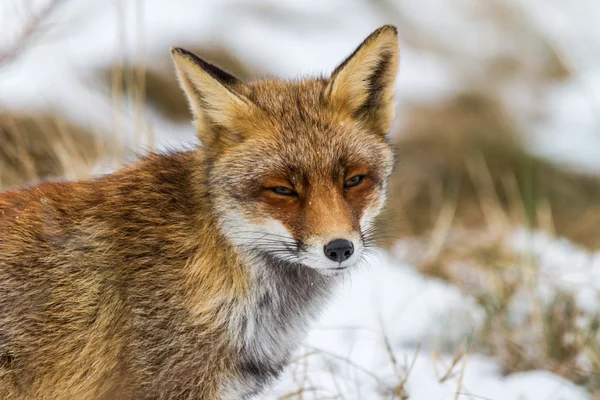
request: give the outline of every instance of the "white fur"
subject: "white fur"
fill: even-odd
[[[277,219],[265,218],[262,224],[252,223],[242,212],[229,209],[221,214],[220,228],[224,234],[239,251],[249,269],[252,283],[249,295],[229,313],[228,328],[242,359],[254,360],[261,365],[277,366],[286,364],[290,356],[305,338],[311,323],[317,316],[335,283],[339,281],[337,277],[358,263],[362,256],[364,247],[359,232],[338,232],[325,237],[312,237],[305,242],[302,250],[297,254],[291,249],[289,255],[277,253],[272,256],[285,261],[294,261],[289,264],[282,264],[281,268],[299,269],[298,282],[282,279],[285,273],[267,264],[264,258],[260,256],[261,247],[267,249],[273,244],[264,240],[282,240],[291,244],[295,243],[291,233]],[[265,383],[251,376],[237,376],[224,387],[223,398],[232,399],[239,399],[260,388]],[[354,243],[354,253],[349,259],[340,263],[329,260],[324,254],[324,245],[335,239],[345,239]],[[361,225],[369,225],[372,221],[371,215],[377,213],[379,209],[378,205],[361,219]]]
[[[324,244],[310,246],[308,252],[302,251],[300,257],[294,260],[304,265],[292,264],[286,268],[313,268],[321,273],[302,273],[303,282],[297,284],[306,288],[300,293],[293,293],[296,282],[282,281],[280,275],[267,265],[257,252],[264,243],[264,238],[274,235],[283,240],[293,242],[292,236],[281,223],[273,219],[267,219],[260,225],[251,223],[242,213],[229,210],[221,220],[221,228],[223,232],[239,250],[239,254],[244,256],[252,279],[250,293],[236,309],[231,310],[228,325],[230,332],[242,356],[269,365],[280,365],[284,364],[306,336],[311,322],[316,318],[326,299],[337,279],[327,276],[329,270],[325,269],[340,266],[326,258],[323,249]],[[260,383],[246,377],[238,377],[224,387],[223,398],[238,399],[259,388]],[[315,280],[313,292],[313,282],[307,282],[312,276]],[[350,265],[355,261],[347,260],[344,265]],[[275,255],[286,261],[286,255]],[[337,276],[341,272],[336,270]]]
[[[311,324],[318,315],[329,293],[316,293],[312,296],[292,302],[282,297],[290,295],[279,286],[277,280],[272,279],[265,264],[248,258],[247,263],[251,271],[252,283],[250,294],[246,298],[236,309],[231,310],[228,326],[230,333],[243,357],[256,360],[261,364],[270,365],[286,365],[290,356],[299,346],[306,336]],[[242,399],[247,394],[262,388],[263,382],[257,381],[249,377],[240,376],[229,382],[226,388],[224,398],[231,399]],[[261,305],[261,301],[266,295],[271,300],[267,306]],[[283,311],[285,316],[283,320],[273,317]],[[320,279],[334,279],[332,278],[320,277]]]
[[[261,326],[254,326],[255,319],[246,318],[248,322],[243,330],[242,343],[247,344],[257,341],[256,356],[277,359],[292,346],[299,344],[305,333],[308,323],[306,315],[300,314],[294,319],[289,321],[289,327],[268,326],[274,321],[267,317]],[[277,220],[268,218],[264,224],[259,225],[251,223],[239,213],[229,212],[227,220],[222,220],[222,226],[227,236],[241,250],[240,254],[251,254],[254,248],[260,249],[261,241],[266,235],[275,234],[293,240],[292,236],[286,228]],[[263,264],[260,260],[250,256],[246,258],[246,263],[249,267],[253,281],[251,294],[238,312],[238,318],[232,318],[231,322],[232,332],[236,335],[240,334],[242,316],[251,317],[259,308],[258,304],[263,296],[269,294],[276,308],[278,305],[281,294],[276,286],[271,282]],[[310,246],[308,251],[298,259],[304,265],[314,269],[335,268],[340,264],[326,259],[322,244]],[[315,314],[319,304],[312,304],[305,311],[309,314]],[[355,263],[354,256],[341,265],[349,266]]]
[[[361,259],[363,248],[362,241],[358,233],[341,233],[332,234],[327,237],[313,237],[305,242],[306,247],[293,260],[327,275],[335,275],[341,272],[340,267],[347,269],[355,265]],[[266,240],[280,238],[291,243],[295,240],[284,225],[272,218],[266,218],[264,223],[260,224],[251,223],[240,212],[228,211],[225,218],[221,218],[221,228],[223,232],[242,253],[260,248]],[[325,256],[324,245],[335,239],[346,239],[354,244],[354,253],[349,259],[341,263],[332,261]],[[290,261],[290,256],[279,253],[274,256]]]

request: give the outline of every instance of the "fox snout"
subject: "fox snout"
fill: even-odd
[[[326,257],[335,262],[339,262],[340,263],[349,259],[353,255],[354,251],[354,246],[352,242],[345,239],[335,239],[324,246],[324,252]]]
[[[364,244],[359,235],[347,235],[348,239],[344,238],[338,238],[328,241],[322,245],[317,245],[308,248],[305,255],[300,255],[302,263],[320,271],[326,274],[334,274],[339,273],[357,264],[361,260],[364,247]]]
[[[364,247],[363,241],[359,232],[349,232],[348,234],[342,235],[336,235],[333,239],[318,237],[309,239],[304,247],[299,249],[298,255],[298,259],[300,263],[318,270],[327,274],[332,273],[337,273],[347,269],[355,265],[361,260]]]

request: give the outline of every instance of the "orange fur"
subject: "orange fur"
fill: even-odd
[[[396,30],[388,25],[375,32],[328,79],[322,78],[291,82],[271,80],[244,83],[186,51],[175,48],[173,55],[181,85],[188,97],[202,146],[187,152],[150,155],[113,174],[83,182],[48,183],[0,195],[0,399],[140,399],[151,398],[188,399],[245,398],[259,392],[284,366],[335,279],[314,271],[310,262],[282,257],[259,234],[278,228],[288,235],[285,251],[299,251],[311,245],[322,253],[323,243],[344,236],[360,241],[364,223],[382,208],[394,155],[384,137],[393,117],[393,84],[398,65]],[[252,239],[243,236],[247,225],[256,230]]]

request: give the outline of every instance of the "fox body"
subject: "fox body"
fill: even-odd
[[[395,27],[385,26],[374,32],[328,77],[291,82],[268,80],[245,83],[182,49],[172,50],[179,80],[189,100],[201,146],[191,151],[151,155],[115,173],[85,182],[44,183],[34,187],[0,194],[0,399],[138,399],[151,398],[188,399],[249,398],[257,394],[282,371],[342,275],[357,265],[370,243],[368,233],[374,218],[383,205],[395,156],[385,138],[394,114],[393,89],[398,66],[397,36]]]

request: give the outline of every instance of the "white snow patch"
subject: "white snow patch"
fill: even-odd
[[[356,271],[346,282],[322,317],[318,326],[311,333],[302,352],[277,385],[265,398],[276,399],[304,388],[303,399],[337,398],[354,399],[388,399],[397,386],[406,379],[404,387],[411,400],[424,400],[454,398],[458,389],[462,394],[459,398],[479,398],[505,400],[544,399],[587,399],[585,391],[562,378],[545,371],[533,371],[503,376],[500,366],[493,360],[476,354],[468,354],[447,374],[453,355],[443,352],[449,345],[456,350],[461,339],[467,344],[469,336],[482,317],[473,300],[448,284],[421,276],[408,266],[392,260],[386,253],[380,252],[370,263],[372,267]],[[385,337],[396,361],[392,361]]]

